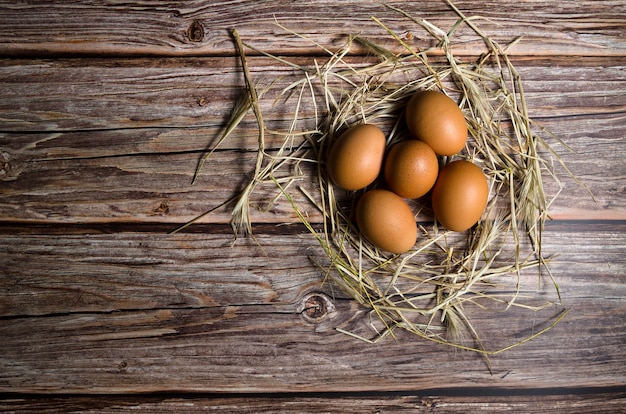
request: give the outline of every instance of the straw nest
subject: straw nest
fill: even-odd
[[[252,233],[250,214],[252,194],[262,192],[287,199],[297,216],[319,244],[323,259],[312,259],[325,275],[325,282],[331,281],[372,313],[371,334],[338,330],[359,339],[374,342],[401,329],[426,339],[487,355],[493,355],[525,342],[550,329],[565,316],[558,287],[548,268],[548,261],[541,247],[542,234],[550,205],[562,188],[555,169],[568,171],[550,144],[565,145],[530,118],[519,74],[502,46],[485,35],[477,25],[478,17],[467,17],[451,3],[446,2],[458,19],[450,29],[444,30],[425,20],[411,16],[399,9],[390,7],[434,39],[436,46],[426,50],[414,50],[401,35],[375,17],[371,19],[399,46],[394,52],[357,35],[348,36],[344,46],[332,51],[302,35],[276,24],[289,35],[312,41],[327,57],[313,61],[306,67],[281,57],[271,55],[243,42],[237,31],[233,31],[246,80],[246,92],[235,106],[221,139],[200,161],[196,176],[215,149],[235,131],[242,119],[252,111],[258,123],[257,160],[252,178],[240,193],[215,208],[230,205],[234,232]],[[403,255],[393,255],[380,251],[361,237],[352,220],[352,207],[359,193],[339,191],[330,183],[325,170],[326,155],[334,139],[349,126],[365,122],[378,124],[386,131],[389,145],[402,139],[406,133],[400,120],[407,100],[416,90],[438,89],[456,100],[466,117],[470,138],[463,152],[455,157],[469,159],[483,169],[490,182],[490,201],[480,222],[466,233],[454,233],[439,227],[422,200],[412,202],[421,235],[413,249]],[[484,310],[500,312],[516,308],[533,314],[548,307],[557,309],[541,329],[511,344],[488,350],[465,310],[470,304]],[[269,57],[297,74],[297,79],[279,91],[276,99],[291,102],[286,106],[293,109],[289,127],[283,132],[268,130],[260,103],[278,82],[270,81],[261,86],[250,77],[245,50]],[[463,61],[453,54],[454,32],[461,26],[469,27],[486,48],[478,59]],[[538,286],[522,287],[528,270],[551,281],[555,300],[536,299],[531,296]],[[314,103],[313,116],[305,127],[301,117],[303,97]],[[268,134],[281,134],[284,143],[278,148],[266,151],[265,142]],[[350,51],[356,46],[369,50],[372,59],[351,59]],[[554,181],[552,194],[547,195],[543,187],[546,180]],[[442,165],[450,161],[448,157],[441,159]],[[213,209],[178,230],[210,213]]]

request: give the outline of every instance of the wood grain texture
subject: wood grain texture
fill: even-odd
[[[113,60],[108,59],[34,60],[7,60],[0,62],[0,77],[5,98],[0,104],[0,115],[3,121],[2,133],[97,131],[142,130],[148,128],[195,129],[224,127],[237,97],[243,93],[244,83],[236,58],[152,59]],[[567,121],[570,117],[591,116],[624,116],[626,106],[621,91],[626,88],[625,59],[616,58],[601,62],[604,66],[571,66],[571,60],[547,61],[542,65],[519,61],[519,69],[531,117],[539,120],[557,118]],[[295,99],[274,101],[282,90],[291,83],[304,78],[303,74],[267,58],[250,58],[248,63],[253,79],[263,85],[272,81],[276,82],[269,95],[260,101],[270,129],[286,130],[292,117]],[[310,94],[304,94],[300,118],[311,128],[314,106]],[[294,63],[311,69],[329,58],[293,58]],[[207,138],[200,142],[181,143],[179,151],[206,148]],[[376,62],[372,59],[346,59],[348,64],[358,67]],[[403,83],[422,72],[415,71],[395,79],[397,83]],[[116,154],[115,149],[126,154],[137,149],[114,147],[104,154]],[[47,135],[35,137],[41,141]],[[101,150],[96,143],[93,150]],[[322,102],[316,102],[320,111]],[[250,116],[249,126],[255,119]]]
[[[566,394],[557,396],[553,394],[533,396],[532,401],[525,395],[516,395],[513,391],[510,395],[491,395],[484,393],[478,393],[474,396],[393,393],[367,394],[356,396],[328,393],[303,397],[296,397],[287,395],[273,396],[262,396],[254,395],[238,397],[189,395],[185,398],[164,396],[156,397],[135,396],[131,397],[74,397],[70,398],[50,397],[31,399],[16,399],[0,402],[0,408],[20,412],[36,411],[46,413],[64,413],[70,410],[87,413],[116,413],[130,410],[141,413],[148,412],[161,412],[192,413],[210,410],[222,412],[251,413],[331,413],[335,412],[350,413],[389,413],[406,412],[413,413],[460,414],[480,412],[513,412],[559,414],[565,412],[573,414],[608,413],[619,412],[626,402],[626,398],[623,393]],[[466,390],[470,395],[472,390]]]
[[[344,45],[348,35],[356,33],[400,53],[403,49],[370,17],[377,16],[413,48],[431,48],[435,41],[414,23],[380,3],[318,0],[305,3],[288,1],[93,1],[57,2],[0,0],[0,340],[0,411],[15,412],[329,412],[456,412],[619,413],[626,403],[626,203],[625,125],[626,121],[626,4],[617,0],[550,3],[533,1],[457,2],[458,7],[476,20],[487,34],[505,45],[520,38],[508,51],[521,76],[531,116],[563,141],[554,148],[594,197],[557,166],[563,189],[552,208],[542,244],[563,301],[536,313],[520,309],[494,313],[468,304],[466,311],[489,350],[504,347],[550,325],[564,308],[570,313],[548,333],[490,359],[423,340],[404,332],[373,345],[338,332],[337,327],[373,338],[371,314],[335,286],[324,282],[324,273],[312,263],[325,256],[284,199],[279,199],[269,211],[252,211],[254,238],[233,238],[229,209],[221,209],[179,234],[168,232],[238,192],[253,169],[257,140],[256,121],[251,113],[209,161],[194,187],[190,182],[200,156],[217,141],[245,84],[230,30],[237,28],[246,43],[309,67],[328,58],[311,39],[333,50]],[[300,75],[285,66],[248,49],[252,77],[261,83],[279,79],[262,103],[268,127],[285,131],[291,122],[294,101],[274,101],[277,93]],[[394,2],[390,3],[449,30],[458,18],[443,1]],[[464,25],[455,31],[455,54],[471,61],[484,51],[480,40]],[[542,302],[557,299],[552,284],[532,271],[522,274],[523,290]],[[346,59],[356,67],[376,61],[366,49],[355,45]],[[314,125],[314,101],[304,94],[301,128]],[[268,134],[267,149],[275,152],[285,136]],[[253,200],[265,207],[276,193],[260,191]],[[280,23],[309,37],[301,39],[276,25]],[[305,178],[300,184],[314,192],[314,181]],[[310,218],[320,223],[322,217],[311,207]],[[557,192],[556,182],[545,182],[548,192]],[[469,334],[463,343],[477,346]],[[426,209],[420,220],[432,220]],[[308,205],[298,193],[296,203]]]
[[[103,58],[53,61],[8,61],[0,70],[7,98],[0,106],[4,132],[0,132],[0,152],[4,162],[2,174],[4,191],[0,195],[0,215],[7,221],[99,222],[162,221],[183,223],[228,199],[242,185],[253,169],[257,136],[256,122],[250,112],[233,135],[221,145],[219,155],[212,158],[195,186],[190,185],[195,167],[203,151],[215,143],[222,132],[241,87],[241,77],[234,62],[220,59],[166,60],[155,64],[149,59],[110,61]],[[614,150],[626,144],[622,131],[626,114],[626,103],[621,92],[626,89],[625,61],[608,67],[543,66],[523,64],[520,68],[531,116],[571,148],[567,149],[554,140],[549,140],[576,177],[593,190],[595,200],[562,169],[558,170],[565,189],[552,206],[553,217],[572,219],[580,218],[625,219],[624,188],[622,153]],[[274,104],[273,96],[263,100],[268,129],[287,131],[293,112],[293,101]],[[276,72],[273,59],[250,59],[255,78],[286,76],[275,88],[278,92],[297,77],[289,77],[286,70]],[[255,220],[294,222],[296,218],[289,204],[282,200],[270,213],[255,213]],[[303,128],[313,128],[314,102],[305,96],[302,106]],[[267,137],[267,148],[278,148],[284,141],[284,135],[272,134]],[[230,221],[229,211],[221,210],[210,219],[222,223]],[[555,194],[559,190],[556,182],[546,181],[547,193]]]
[[[141,223],[163,222],[171,224],[172,229],[219,205],[240,191],[254,169],[255,154],[224,152],[212,159],[201,175],[197,184],[191,185],[193,174],[199,158],[199,154],[142,155],[30,162],[17,166],[20,178],[2,183],[3,191],[0,195],[0,213],[7,222],[58,223]],[[551,206],[553,218],[570,219],[609,219],[622,220],[626,218],[626,201],[622,196],[625,186],[621,154],[601,140],[587,146],[588,135],[583,133],[581,138],[570,143],[579,152],[562,154],[568,166],[584,184],[590,187],[592,195],[564,171],[558,170],[563,189]],[[251,200],[254,207],[251,216],[253,223],[293,223],[299,221],[291,205],[279,194],[273,185],[260,186]],[[296,191],[292,194],[303,210],[309,212],[311,221],[321,221],[321,216],[301,192]],[[201,221],[207,223],[228,223],[231,218],[231,208],[223,207]],[[545,187],[549,194],[554,194],[559,190],[556,182],[546,179]],[[303,179],[299,184],[314,193],[315,184]],[[433,220],[426,209],[419,219]],[[608,164],[597,164],[595,159],[602,159]],[[601,120],[599,128],[604,128],[607,124]],[[613,139],[619,145],[624,139]]]
[[[370,334],[368,314],[330,285],[322,285],[320,272],[310,265],[304,255],[323,255],[308,235],[258,235],[258,245],[247,241],[229,248],[230,235],[177,235],[146,238],[143,234],[118,234],[95,236],[2,236],[3,261],[9,274],[2,280],[3,321],[0,331],[5,340],[0,347],[4,359],[0,377],[1,391],[75,393],[176,392],[184,390],[198,392],[290,392],[373,391],[423,388],[472,387],[477,382],[494,387],[517,388],[540,388],[609,387],[626,380],[620,368],[626,361],[620,345],[626,336],[623,321],[626,316],[626,290],[620,280],[626,269],[624,227],[609,224],[567,225],[557,223],[550,227],[544,239],[545,252],[560,252],[550,266],[561,287],[565,307],[572,308],[568,317],[546,335],[491,359],[493,376],[478,355],[432,344],[403,333],[372,346],[335,331],[335,327]],[[559,308],[533,313],[511,311],[500,314],[469,307],[467,311],[488,348],[498,349],[548,324]],[[313,324],[300,315],[300,301],[308,292],[322,292],[332,298],[336,310],[325,319]],[[550,375],[536,371],[535,359],[549,367]],[[529,273],[525,284],[530,294],[537,284]],[[548,282],[540,296],[555,299]],[[259,248],[281,253],[280,257],[266,257]],[[569,375],[572,364],[577,366],[577,376]],[[601,238],[606,243],[599,248],[593,242]],[[40,265],[28,262],[35,255]],[[571,263],[576,262],[576,273],[570,271]]]
[[[200,1],[184,1],[175,3],[149,1],[111,1],[101,2],[86,0],[66,4],[32,1],[17,3],[4,0],[0,5],[1,17],[0,54],[13,55],[67,54],[207,55],[232,55],[232,41],[228,32],[235,27],[256,46],[269,51],[307,55],[314,51],[309,42],[286,33],[276,26],[276,21],[329,47],[341,44],[341,36],[357,32],[379,41],[388,41],[388,35],[370,19],[376,16],[405,38],[410,32],[411,45],[424,48],[434,45],[430,35],[402,16],[378,3],[366,3],[355,1],[317,1],[304,4],[285,0],[272,2],[230,1],[215,3]],[[455,3],[466,15],[478,15],[484,18],[481,24],[487,34],[505,44],[523,35],[524,39],[512,50],[511,54],[552,56],[557,55],[590,56],[624,55],[625,48],[623,28],[626,17],[624,2],[616,0],[599,2],[588,0],[555,5],[539,2],[484,2],[460,1]],[[391,4],[418,18],[424,18],[448,31],[458,18],[444,2],[431,0],[418,2],[397,1]],[[476,53],[481,46],[466,28],[456,32],[465,53]]]

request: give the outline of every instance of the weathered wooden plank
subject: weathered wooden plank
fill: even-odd
[[[221,135],[226,122],[223,118],[206,116],[212,119],[204,126],[142,127],[125,129],[47,132],[0,132],[0,144],[5,170],[1,179],[5,181],[16,179],[24,165],[29,162],[65,159],[76,159],[136,155],[170,154],[192,152],[198,154],[213,146]],[[572,148],[574,152],[558,150],[560,146],[546,134],[540,134],[565,157],[571,158],[592,145],[593,151],[603,151],[599,146],[612,145],[618,140],[616,148],[620,147],[621,129],[625,121],[626,113],[617,108],[599,106],[586,108],[590,113],[586,114],[582,113],[562,116],[550,116],[548,112],[554,109],[543,109],[544,116],[533,117],[537,122]],[[220,150],[255,151],[258,147],[258,126],[251,113],[239,125],[234,134],[220,145]],[[275,149],[285,141],[285,134],[266,134],[266,149]],[[223,117],[227,114],[233,102],[222,103]],[[266,121],[275,126],[285,122],[272,117]],[[597,158],[603,158],[606,154],[599,154]]]
[[[5,221],[66,222],[83,223],[106,222],[170,222],[173,229],[198,214],[217,206],[240,191],[253,170],[256,155],[249,153],[224,152],[218,154],[207,164],[201,180],[197,185],[191,186],[192,176],[199,158],[197,154],[188,154],[102,158],[29,163],[19,176],[26,178],[2,183],[2,216]],[[255,220],[278,223],[296,222],[296,215],[286,201],[282,201],[271,211],[264,213],[253,209]],[[253,195],[252,202],[268,203],[279,194],[277,188],[272,185],[259,188],[258,195]],[[231,209],[222,208],[209,218],[210,222],[229,222]]]
[[[148,60],[80,60],[10,62],[2,66],[7,99],[0,104],[5,131],[0,134],[0,156],[2,160],[2,195],[1,216],[7,221],[108,222],[151,221],[184,222],[227,199],[237,190],[252,169],[254,155],[239,152],[256,149],[256,123],[249,115],[235,134],[223,144],[223,150],[236,150],[216,153],[195,188],[189,185],[200,153],[218,138],[236,98],[240,74],[234,62],[218,60],[168,60],[155,64]],[[555,218],[624,219],[623,138],[624,108],[620,85],[626,82],[622,65],[605,68],[598,66],[560,66],[547,68],[531,63],[521,68],[526,84],[526,94],[531,110],[543,125],[574,149],[571,153],[556,146],[571,170],[593,190],[597,203],[593,202],[585,190],[564,176],[565,191],[552,207]],[[289,123],[289,103],[272,106],[273,98],[264,101],[269,128],[286,130]],[[256,217],[273,222],[294,220],[291,210],[284,202],[274,212]],[[272,69],[272,61],[256,58],[255,75],[286,73]],[[268,135],[267,148],[276,148],[284,139],[283,135]],[[303,105],[304,123],[312,124],[313,104]],[[220,212],[213,218],[218,222],[229,221],[228,212]],[[14,128],[30,132],[8,132]]]
[[[244,84],[237,58],[216,58],[172,59],[104,59],[39,60],[7,60],[0,62],[0,81],[4,98],[0,104],[1,132],[50,132],[33,138],[39,141],[54,138],[54,133],[68,131],[106,130],[111,131],[146,128],[222,128],[230,115],[237,97],[242,93]],[[572,66],[571,59],[543,63],[520,61],[519,71],[525,90],[525,97],[531,116],[538,119],[553,117],[623,114],[626,110],[621,91],[626,89],[625,58],[612,58],[604,60],[593,60],[587,65]],[[267,58],[250,58],[248,63],[252,77],[262,85],[277,81],[261,102],[269,129],[286,130],[292,120],[297,94],[288,101],[275,101],[281,91],[294,81],[304,79],[304,74]],[[309,91],[305,89],[299,115],[305,127],[312,128],[315,105]],[[398,73],[394,81],[403,84],[415,77],[422,77],[423,73],[416,71],[412,74]],[[315,63],[313,58],[293,58],[296,63],[312,69]],[[320,88],[317,92],[317,105],[320,116],[324,115],[324,103]],[[351,65],[373,64],[371,59],[355,58],[346,61]],[[93,152],[101,146],[94,144]],[[248,117],[249,126],[254,117]]]
[[[473,412],[479,410],[545,412],[618,412],[624,404],[626,320],[624,164],[626,5],[618,1],[584,1],[556,6],[528,1],[486,3],[458,1],[460,9],[488,18],[477,23],[503,44],[524,35],[509,51],[521,73],[531,113],[575,151],[556,147],[574,173],[593,189],[597,204],[569,178],[564,178],[564,192],[550,210],[557,221],[548,224],[543,247],[545,254],[561,253],[550,264],[569,314],[557,327],[537,339],[491,359],[492,376],[480,356],[415,339],[404,332],[373,346],[336,332],[335,327],[373,336],[368,313],[330,285],[322,285],[323,274],[311,264],[310,257],[323,254],[283,201],[272,211],[254,214],[257,242],[240,238],[233,248],[227,210],[221,210],[184,233],[168,236],[167,231],[227,198],[240,187],[253,165],[256,135],[254,118],[248,115],[235,136],[212,159],[194,188],[188,184],[201,152],[217,138],[244,83],[229,29],[237,27],[246,41],[262,49],[291,56],[305,66],[324,59],[317,47],[276,27],[276,20],[334,49],[353,32],[400,50],[370,17],[375,14],[414,47],[431,47],[434,40],[407,20],[378,3],[315,1],[303,8],[292,2],[130,2],[82,0],[63,5],[33,0],[0,4],[0,87],[0,322],[0,393],[0,410],[25,412],[114,411],[134,410],[181,412],[208,409],[237,412],[395,411],[407,407],[413,412]],[[467,312],[489,349],[505,346],[550,324],[560,305],[530,315],[520,310],[495,314],[467,305]],[[401,8],[449,29],[456,18],[443,1],[397,2]],[[287,74],[276,89],[286,86],[294,75],[267,58],[250,57],[253,78],[265,82]],[[283,130],[289,125],[290,104],[262,102],[269,126]],[[483,49],[472,33],[462,26],[456,33],[459,55],[474,56]],[[332,310],[321,320],[307,304],[307,293],[326,295]],[[547,300],[555,295],[548,282],[537,292],[535,273],[523,275],[525,290]],[[354,46],[350,63],[364,64],[364,49]],[[302,114],[310,125],[313,111],[307,96]],[[268,149],[276,149],[283,137],[268,137]]]
[[[63,398],[55,397],[16,398],[0,401],[0,410],[15,412],[65,413],[70,410],[85,413],[116,413],[127,410],[140,413],[146,412],[173,413],[192,413],[208,410],[242,413],[329,413],[333,412],[352,413],[370,412],[375,413],[395,412],[453,414],[484,412],[518,412],[547,414],[556,413],[581,414],[612,413],[619,412],[626,404],[624,393],[617,392],[581,393],[575,391],[571,393],[534,395],[530,394],[515,395],[513,390],[495,390],[498,395],[472,395],[472,390],[468,390],[468,395],[442,395],[411,393],[379,393],[350,396],[328,393],[318,395],[232,396],[216,396],[208,397],[201,395],[171,396],[93,396]]]
[[[337,332],[328,324],[309,325],[295,312],[281,312],[273,307],[218,307],[188,310],[123,311],[110,314],[90,314],[7,320],[2,323],[2,333],[6,339],[2,347],[2,391],[29,393],[90,393],[203,392],[344,392],[406,390],[479,386],[513,388],[600,387],[623,384],[625,379],[621,368],[626,361],[621,346],[624,340],[624,306],[601,306],[598,301],[578,305],[590,314],[579,314],[523,346],[491,358],[492,376],[479,356],[430,344],[401,333],[376,345],[369,345]],[[492,316],[474,320],[484,338],[499,334],[504,343],[502,328],[513,325],[524,334],[535,324],[518,315]],[[343,328],[351,328],[354,309],[338,302],[339,319]],[[367,316],[356,313],[363,324]],[[597,328],[598,318],[602,318],[602,329]],[[571,375],[573,365],[578,375]]]
[[[23,161],[12,157],[6,165],[5,181],[0,183],[0,216],[5,222],[108,223],[139,223],[164,222],[176,227],[217,206],[242,189],[253,171],[256,156],[254,152],[224,151],[216,152],[205,166],[196,185],[191,185],[192,177],[200,157],[199,153],[150,154],[142,153],[121,156],[88,158],[89,148],[77,147],[73,149],[83,154],[82,158]],[[555,218],[576,219],[624,219],[626,215],[626,201],[622,195],[625,187],[623,156],[624,138],[621,134],[623,122],[622,117],[573,118],[570,123],[559,120],[543,123],[563,134],[563,139],[574,151],[558,148],[565,163],[578,178],[592,190],[595,201],[586,189],[578,184],[561,168],[556,169],[564,189],[550,208]],[[258,186],[250,202],[263,208],[251,211],[253,222],[290,223],[298,221],[292,207],[279,193],[274,184]],[[295,186],[289,191],[303,209],[307,210],[312,221],[321,220],[319,212]],[[224,224],[231,220],[231,208],[220,208],[203,221]],[[315,193],[313,166],[305,167],[306,176],[297,183]],[[557,183],[546,177],[544,185],[548,194],[554,194],[558,189]],[[425,212],[420,219],[427,220],[433,219]],[[151,146],[150,141],[141,146]],[[59,137],[59,145],[65,138]],[[164,145],[170,149],[173,143]]]
[[[482,358],[472,353],[456,351],[399,332],[396,339],[388,338],[373,346],[334,331],[336,327],[369,334],[369,315],[352,301],[320,284],[324,276],[309,263],[307,256],[321,254],[314,241],[302,235],[259,234],[256,239],[269,256],[264,256],[253,242],[228,248],[229,236],[193,234],[169,235],[123,233],[69,237],[3,234],[1,262],[6,275],[2,279],[3,317],[0,321],[0,333],[4,339],[0,347],[0,390],[4,392],[37,393],[236,392],[300,392],[420,390],[467,387],[538,388],[611,387],[625,384],[623,343],[625,339],[626,291],[621,279],[626,269],[623,253],[626,246],[624,223],[598,223],[580,224],[560,222],[550,226],[544,239],[545,254],[560,253],[551,264],[566,307],[571,309],[566,319],[547,333],[519,347],[492,358],[493,375],[489,374]],[[503,347],[549,324],[558,307],[535,313],[518,310],[495,314],[468,306],[466,312],[489,348]],[[304,297],[310,292],[326,292],[335,309],[318,322],[302,315]],[[543,300],[554,296],[548,283]]]
[[[348,33],[360,33],[382,43],[392,44],[388,35],[370,19],[374,14],[415,47],[429,47],[434,43],[430,35],[402,16],[378,3],[316,1],[307,3],[305,8],[287,0],[262,3],[229,1],[217,3],[203,1],[165,2],[143,1],[123,2],[115,1],[97,2],[85,0],[66,5],[33,0],[26,2],[3,1],[0,5],[0,24],[3,28],[0,38],[0,55],[75,54],[79,53],[96,54],[180,55],[233,54],[229,30],[236,27],[257,46],[280,53],[310,54],[313,49],[310,42],[297,38],[276,27],[276,21],[331,47],[337,46]],[[458,1],[456,5],[468,15],[478,15],[485,18],[478,22],[485,32],[505,44],[522,35],[523,39],[510,53],[526,55],[623,55],[626,48],[624,40],[626,13],[623,2],[615,0],[599,2],[587,0],[558,6],[528,1],[511,1],[490,3]],[[397,2],[398,7],[419,18],[425,18],[447,31],[451,28],[457,17],[443,1]],[[481,45],[470,31],[462,28],[455,33],[464,50],[475,52]]]
[[[97,236],[79,235],[61,237],[55,236],[10,236],[3,245],[2,264],[6,271],[0,283],[3,287],[1,316],[40,315],[70,312],[110,312],[127,309],[176,308],[204,308],[213,306],[287,304],[293,303],[308,290],[321,287],[320,273],[306,258],[306,251],[314,246],[305,235],[295,235],[286,238],[280,235],[259,236],[259,245],[248,239],[239,240],[232,249],[233,238],[227,229],[216,234],[215,227],[211,234],[184,235],[175,236],[149,233],[113,234]],[[271,252],[279,248],[285,256],[274,260],[268,257],[266,249]],[[28,260],[28,266],[19,265],[29,257],[39,257],[36,262]],[[31,299],[23,302],[22,295],[28,295]]]
[[[150,232],[135,233],[118,232],[98,234],[95,229],[69,235],[70,228],[61,228],[65,235],[60,238],[58,231],[41,229],[31,234],[11,228],[3,228],[1,258],[5,273],[1,281],[2,317],[30,316],[74,312],[108,312],[127,309],[174,308],[189,308],[238,304],[287,304],[295,302],[310,289],[321,288],[323,276],[308,258],[324,255],[315,240],[301,227],[263,227],[254,239],[240,238],[234,243],[228,228],[212,226],[196,233],[172,235]],[[548,222],[542,248],[547,256],[558,255],[549,265],[556,275],[565,275],[574,297],[587,295],[586,283],[599,282],[619,285],[616,279],[624,269],[624,222]],[[600,297],[603,289],[594,286],[593,292]],[[248,288],[230,289],[241,282]],[[22,302],[21,295],[27,295],[32,299]],[[132,277],[133,283],[125,286],[128,277]],[[576,270],[570,267],[573,262],[577,263]]]
[[[237,88],[241,77],[236,58],[216,58],[208,60],[156,60],[158,66],[150,68],[156,61],[147,59],[124,61],[103,59],[91,60],[47,60],[31,62],[19,60],[8,60],[0,78],[5,98],[2,104],[2,130],[7,131],[41,131],[138,128],[152,126],[176,126],[180,127],[210,125],[217,120],[221,124],[225,122],[225,105],[232,104],[238,93]]]

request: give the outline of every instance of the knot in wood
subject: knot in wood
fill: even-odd
[[[300,302],[299,311],[300,315],[306,320],[313,323],[320,322],[325,319],[334,316],[335,308],[330,298],[325,294],[315,292],[317,293],[311,293],[305,296]]]
[[[10,177],[11,169],[11,155],[7,152],[3,150],[0,149],[0,180],[7,180],[8,177]]]
[[[187,30],[186,35],[189,41],[194,42],[200,42],[204,39],[204,35],[205,35],[203,26],[201,22],[195,19],[190,25]]]

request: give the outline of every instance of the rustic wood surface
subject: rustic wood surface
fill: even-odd
[[[520,346],[490,358],[491,373],[483,356],[423,341],[404,332],[373,345],[354,339],[335,329],[368,332],[369,313],[324,280],[311,260],[323,255],[284,199],[267,212],[253,211],[255,240],[240,237],[234,245],[229,210],[221,209],[176,235],[168,232],[233,195],[253,170],[257,135],[254,116],[245,118],[236,134],[215,153],[194,187],[190,183],[200,156],[219,137],[245,81],[229,29],[236,28],[247,43],[306,65],[325,58],[318,48],[276,26],[281,23],[330,48],[340,47],[351,32],[401,51],[370,17],[374,14],[417,47],[433,46],[432,38],[397,13],[377,2],[325,1],[219,2],[95,1],[83,0],[64,4],[32,0],[16,2],[0,1],[0,358],[0,410],[18,412],[192,412],[438,412],[624,412],[626,408],[626,154],[626,4],[622,1],[537,2],[533,1],[456,2],[466,14],[484,17],[479,26],[490,36],[505,44],[523,36],[509,52],[521,74],[531,115],[571,148],[556,144],[555,149],[595,197],[561,170],[563,190],[553,205],[544,236],[544,252],[556,256],[550,264],[569,314],[550,331]],[[550,325],[556,312],[552,307],[529,319],[526,312],[469,311],[490,349],[506,346]],[[447,29],[457,17],[443,1],[405,2],[392,4]],[[254,79],[289,78],[290,71],[273,60],[250,52],[249,63]],[[463,26],[456,33],[458,55],[472,57],[482,52],[481,43]],[[277,130],[288,126],[287,108],[268,105],[266,122]],[[304,310],[311,295],[327,303],[328,312],[322,316]],[[357,47],[348,58],[356,66],[372,59]],[[268,150],[276,150],[282,139],[269,136]],[[548,192],[558,191],[555,182],[546,182]]]

